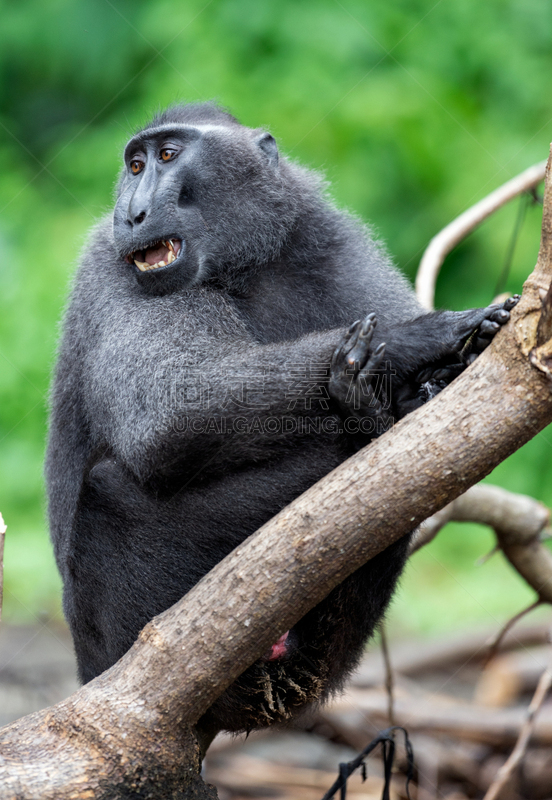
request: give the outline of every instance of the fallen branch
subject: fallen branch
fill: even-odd
[[[485,745],[501,749],[514,746],[527,716],[527,709],[521,706],[511,708],[489,707],[479,704],[471,704],[446,696],[424,691],[417,685],[415,695],[399,685],[396,690],[394,707],[396,724],[407,728],[412,737],[421,732],[438,739],[447,738]],[[368,739],[387,724],[388,704],[387,693],[381,688],[368,690],[351,687],[330,705],[321,709],[317,718],[330,726],[336,734],[354,748],[361,748]],[[550,748],[552,744],[552,710],[547,705],[536,721],[533,735],[535,743]]]
[[[421,304],[428,309],[433,309],[436,282],[441,267],[448,253],[484,220],[501,207],[518,195],[531,190],[544,179],[545,174],[546,160],[530,167],[497,189],[464,212],[433,237],[423,255],[418,270],[416,280],[416,291]]]
[[[494,629],[477,629],[424,641],[424,646],[420,648],[418,640],[394,640],[392,650],[393,671],[399,677],[404,676],[415,680],[433,671],[455,670],[461,665],[470,664],[479,668],[483,665],[489,647],[496,635]],[[515,634],[508,632],[499,646],[501,655],[522,646],[525,650],[550,643],[550,623],[541,623],[536,625],[525,625],[516,629]],[[385,681],[385,670],[380,653],[370,648],[365,654],[358,668],[351,677],[349,685],[360,688],[381,687]]]
[[[226,762],[222,768],[212,767],[207,772],[208,779],[240,796],[258,796],[267,793],[267,789],[276,789],[279,797],[301,798],[301,800],[320,800],[321,795],[335,779],[335,773],[319,769],[310,769],[274,763],[260,758],[253,758],[246,755],[239,755]],[[369,774],[364,782],[359,772],[350,777],[347,783],[347,793],[353,796],[359,795],[362,800],[381,800],[383,783],[383,779]]]
[[[550,636],[546,645],[534,648],[523,648],[499,655],[487,665],[483,665],[473,693],[474,702],[489,707],[505,707],[522,702],[525,694],[534,692],[543,671],[549,664],[551,659]]]
[[[510,618],[501,628],[489,646],[488,652],[485,658],[483,665],[484,669],[496,656],[501,644],[506,636],[520,620],[533,610],[542,605],[542,601],[539,599],[534,602]]]
[[[552,684],[552,667],[549,667],[543,672],[527,712],[527,718],[524,723],[513,751],[503,766],[499,770],[495,779],[485,795],[484,800],[496,800],[525,755],[529,741],[534,731],[537,715]]]

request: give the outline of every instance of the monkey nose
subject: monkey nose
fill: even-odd
[[[141,224],[145,219],[148,213],[144,210],[139,211],[138,213],[134,213],[132,207],[129,207],[127,215],[127,223],[132,227]]]
[[[140,225],[147,218],[150,202],[150,198],[147,192],[144,192],[139,186],[130,199],[127,211],[127,223],[132,227]]]

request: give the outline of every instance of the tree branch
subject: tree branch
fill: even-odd
[[[536,592],[540,601],[552,603],[552,554],[541,542],[542,534],[549,523],[550,513],[546,507],[532,498],[512,493],[498,487],[486,484],[472,487],[462,495],[423,522],[411,546],[411,552],[415,552],[434,538],[448,521],[473,521],[490,526],[495,532],[498,544],[514,568]]]
[[[448,253],[483,221],[502,206],[521,193],[531,190],[543,180],[547,161],[543,161],[530,167],[500,187],[471,207],[450,223],[431,240],[421,259],[416,278],[416,291],[421,304],[428,309],[433,309],[436,282],[441,267]]]
[[[512,775],[523,759],[536,722],[536,717],[552,684],[552,668],[548,667],[542,674],[527,712],[527,718],[523,725],[514,749],[499,771],[495,779],[485,795],[484,800],[497,800]]]

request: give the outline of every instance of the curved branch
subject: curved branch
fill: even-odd
[[[415,552],[434,538],[448,521],[466,521],[477,522],[493,528],[497,538],[498,545],[514,568],[535,591],[540,601],[552,603],[552,553],[541,543],[541,537],[550,520],[550,511],[542,504],[530,497],[512,493],[495,486],[485,484],[472,487],[466,492],[423,522],[411,546],[411,552]]]
[[[531,190],[543,180],[547,161],[542,161],[530,167],[500,187],[471,207],[450,223],[431,240],[421,259],[417,274],[415,286],[419,301],[427,309],[433,309],[436,282],[441,267],[447,254],[463,239],[483,221],[502,206],[521,193]]]
[[[542,604],[542,600],[538,599],[520,611],[512,617],[503,625],[489,645],[488,650],[482,665],[484,670],[488,665],[496,656],[502,643],[507,635],[519,621]]]

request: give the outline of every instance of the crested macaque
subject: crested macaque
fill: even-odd
[[[114,210],[93,229],[78,270],[66,316],[52,392],[52,409],[46,469],[51,533],[64,588],[64,610],[74,639],[80,679],[85,683],[112,665],[130,648],[144,624],[177,601],[236,546],[309,487],[402,416],[433,397],[473,360],[506,321],[516,300],[464,312],[426,312],[368,228],[332,203],[319,176],[280,155],[274,138],[264,130],[247,128],[213,103],[176,106],[157,116],[126,144]],[[405,562],[409,540],[407,535],[356,571],[288,631],[215,702],[201,723],[210,730],[249,730],[288,718],[338,688],[358,661],[366,641],[384,613]]]

